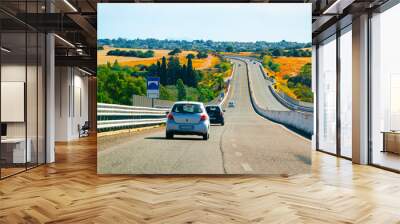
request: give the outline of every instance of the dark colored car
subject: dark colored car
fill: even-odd
[[[210,123],[213,124],[219,124],[224,125],[224,110],[218,105],[208,105],[210,106],[206,106],[206,110],[208,115],[210,119]]]

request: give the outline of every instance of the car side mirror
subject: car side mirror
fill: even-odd
[[[169,111],[166,111],[165,114],[168,115],[169,113]]]
[[[223,108],[223,112],[226,112],[225,108],[224,110]]]

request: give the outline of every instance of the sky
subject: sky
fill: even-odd
[[[198,3],[189,4],[151,3],[98,3],[98,39],[111,38],[143,39],[150,38],[161,39],[188,40],[238,41],[243,42],[265,41],[270,42],[274,42],[283,40],[301,42],[311,42],[311,4],[287,4],[267,3],[218,4],[214,3],[210,4]]]

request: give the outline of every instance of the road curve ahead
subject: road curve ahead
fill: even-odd
[[[311,157],[311,142],[295,134],[284,127],[259,116],[254,110],[250,100],[247,71],[244,62],[237,60],[232,60],[235,67],[229,99],[236,102],[236,108],[226,108],[225,126],[211,126],[210,140],[204,141],[199,137],[185,136],[170,140],[165,139],[165,128],[160,128],[147,132],[130,136],[99,139],[98,148],[98,172],[114,174],[287,174],[304,173],[310,171]],[[255,71],[249,69],[250,75],[257,76]],[[261,91],[258,87],[253,91]]]
[[[271,92],[268,88],[269,85],[270,87],[273,83],[268,80],[265,80],[259,66],[260,64],[257,62],[252,61],[254,62],[248,62],[247,65],[248,63],[249,74],[252,81],[253,81],[252,86],[256,99],[257,97],[257,102],[259,106],[268,110],[277,111],[290,111],[287,107],[283,105],[273,96]]]

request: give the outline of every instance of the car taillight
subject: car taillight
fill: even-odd
[[[207,114],[202,114],[200,118],[201,121],[204,121],[208,119],[208,118]]]
[[[174,118],[172,114],[173,113],[169,113],[167,116],[168,120],[174,120]]]

